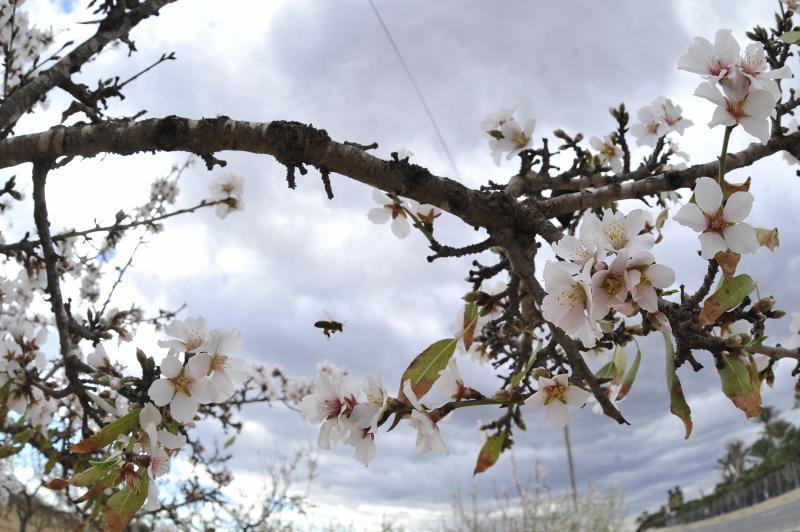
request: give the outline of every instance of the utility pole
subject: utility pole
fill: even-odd
[[[572,455],[568,424],[564,426],[564,435],[566,448],[570,482],[571,483],[572,495],[574,505],[577,506],[577,492],[576,479],[573,459]]]

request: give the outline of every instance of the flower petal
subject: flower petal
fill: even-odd
[[[175,393],[175,386],[169,379],[161,378],[152,383],[148,391],[148,395],[156,406],[163,406],[169,403],[172,399]]]
[[[548,422],[555,428],[562,428],[567,425],[568,417],[568,406],[560,401],[553,401],[545,407],[545,416]]]
[[[407,237],[410,233],[410,226],[405,216],[398,216],[391,222],[391,229],[394,235],[398,238],[403,239]]]
[[[759,246],[755,231],[752,226],[746,223],[739,223],[725,229],[723,233],[725,242],[728,248],[737,253],[744,254],[748,254],[755,253]]]
[[[720,186],[715,179],[703,176],[697,179],[694,191],[695,200],[699,208],[706,214],[716,214],[722,203],[723,198],[723,194]]]
[[[570,385],[567,390],[565,396],[566,401],[567,405],[577,407],[579,408],[583,406],[589,398],[590,394],[589,392],[581,388],[576,386]]]
[[[701,256],[708,260],[713,259],[717,252],[721,251],[725,251],[729,248],[722,236],[717,233],[710,232],[708,233],[704,233],[699,236],[701,247]]]
[[[161,373],[165,378],[171,379],[177,377],[180,372],[181,364],[177,356],[171,355],[167,355],[162,361],[160,365]]]
[[[751,210],[754,201],[754,197],[750,192],[744,191],[736,191],[728,198],[723,211],[723,217],[726,222],[741,222],[747,217]]]
[[[182,393],[176,393],[170,404],[170,414],[174,420],[180,423],[187,423],[193,420],[198,410],[199,404],[196,398],[188,396]]]
[[[383,224],[389,221],[391,217],[391,210],[386,208],[381,207],[371,209],[367,214],[367,218],[371,221],[376,224]]]
[[[698,232],[704,231],[707,227],[707,221],[701,209],[695,203],[686,203],[676,214],[673,219],[682,225],[689,227]]]

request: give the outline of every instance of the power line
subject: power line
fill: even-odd
[[[454,159],[441,132],[435,119],[425,99],[423,94],[390,31],[379,12],[373,0],[368,0],[370,6],[406,73],[417,95],[424,110],[430,121],[448,159],[453,169],[456,178],[460,179],[460,174]]]

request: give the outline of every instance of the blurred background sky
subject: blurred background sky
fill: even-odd
[[[296,191],[286,189],[284,168],[267,156],[221,153],[229,171],[245,177],[245,211],[219,221],[211,211],[174,220],[138,254],[126,285],[115,297],[119,307],[134,301],[151,310],[188,304],[186,315],[206,316],[211,327],[240,328],[244,338],[244,356],[254,361],[280,364],[288,374],[313,376],[317,361],[327,360],[361,377],[379,372],[392,389],[410,360],[430,343],[449,334],[449,326],[461,308],[469,259],[427,262],[425,240],[416,234],[402,241],[365,218],[372,205],[369,187],[332,175],[336,200],[328,201],[314,171],[299,179]],[[723,132],[706,128],[712,105],[691,95],[700,78],[677,70],[676,63],[696,34],[711,39],[718,28],[730,28],[744,45],[744,32],[756,24],[770,24],[776,2],[725,1],[495,2],[375,0],[437,120],[465,184],[476,187],[490,179],[504,183],[515,170],[516,161],[495,167],[478,124],[486,114],[520,101],[519,119],[537,118],[536,139],[557,129],[601,136],[615,127],[606,109],[623,101],[632,113],[661,94],[674,99],[695,124],[678,142],[696,163],[715,159]],[[366,0],[329,2],[246,0],[183,0],[165,8],[131,32],[139,52],[128,58],[125,46],[107,50],[77,77],[92,86],[100,78],[131,75],[166,52],[175,51],[179,60],[163,65],[130,86],[124,101],[111,104],[118,116],[148,110],[147,116],[230,117],[249,121],[298,120],[325,128],[334,139],[381,144],[375,154],[386,158],[402,146],[415,152],[415,162],[442,176],[454,173],[405,73]],[[719,481],[713,467],[727,439],[753,440],[758,429],[719,392],[719,381],[708,353],[698,355],[708,369],[695,375],[688,366],[679,371],[694,417],[694,434],[684,442],[682,423],[668,412],[662,339],[656,334],[642,341],[643,358],[637,381],[621,409],[632,425],[624,428],[586,408],[571,415],[571,428],[578,481],[622,487],[632,516],[665,503],[667,489],[680,484],[689,498]],[[470,489],[472,468],[482,439],[475,427],[494,416],[493,410],[468,409],[440,429],[451,453],[444,457],[416,454],[413,430],[405,426],[377,437],[378,458],[365,469],[345,446],[320,454],[320,475],[312,490],[311,522],[353,522],[367,527],[385,516],[407,524],[436,523],[449,508],[453,492]],[[106,156],[75,162],[53,173],[49,183],[51,222],[56,228],[83,227],[146,201],[151,181],[186,159],[184,154],[145,154],[129,157]],[[781,248],[744,257],[740,269],[756,277],[761,295],[778,294],[780,309],[800,311],[800,259],[795,207],[800,196],[794,171],[776,156],[731,174],[736,182],[752,175],[755,205],[749,220],[756,226],[781,228]],[[244,435],[235,446],[236,489],[257,486],[274,455],[314,443],[317,430],[279,404],[246,409]],[[523,473],[532,471],[536,459],[544,466],[550,486],[564,490],[568,481],[562,433],[530,413],[527,432],[517,432],[515,454]],[[691,292],[705,273],[695,233],[669,220],[655,259],[672,267]],[[81,3],[69,0],[28,0],[26,8],[35,24],[53,27],[61,40],[84,38],[93,29],[71,23],[92,18]],[[780,363],[775,388],[764,391],[765,403],[778,407],[793,421],[791,363]],[[220,169],[210,173],[199,163],[180,181],[182,206],[201,200]],[[40,131],[57,123],[69,100],[54,90],[49,109],[21,119],[17,133]],[[489,496],[511,486],[508,456],[474,482],[479,493]],[[482,236],[446,214],[437,228],[444,243],[455,245],[477,242]],[[497,386],[492,370],[459,358],[466,384],[487,393]],[[345,332],[328,339],[311,326],[327,310],[345,324]],[[32,223],[26,202],[15,211],[9,232],[21,235]],[[142,334],[135,343],[160,359],[153,334]],[[788,338],[788,317],[768,329],[776,342]],[[737,129],[730,149],[739,150],[754,140]],[[131,361],[134,345],[122,345],[115,355]],[[30,169],[22,166],[2,172],[25,177]],[[213,426],[203,426],[208,438],[222,438]]]

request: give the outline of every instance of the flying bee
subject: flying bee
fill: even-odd
[[[343,323],[335,320],[326,312],[324,312],[325,316],[325,320],[321,320],[314,323],[314,327],[322,329],[325,336],[329,338],[331,337],[331,334],[335,334],[337,332],[343,332]]]

